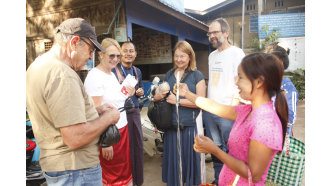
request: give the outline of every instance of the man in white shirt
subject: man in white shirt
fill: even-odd
[[[216,50],[209,55],[209,71],[208,92],[207,97],[219,103],[227,105],[236,105],[239,103],[238,90],[235,84],[235,76],[237,76],[237,69],[242,59],[245,55],[242,49],[236,47],[231,45],[228,40],[230,28],[226,20],[222,18],[219,18],[211,22],[207,35],[211,44]],[[206,127],[206,133],[215,143],[220,148],[226,152],[228,151],[227,142],[228,142],[229,134],[234,123],[234,121],[228,120],[204,111],[203,116],[204,123]],[[217,184],[219,175],[223,165],[223,163],[214,156],[211,157],[214,164],[215,178],[213,184]]]

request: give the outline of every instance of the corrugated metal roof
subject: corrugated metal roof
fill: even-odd
[[[203,25],[208,27],[208,25],[201,21],[185,13],[178,10],[174,7],[169,4],[168,3],[157,0],[157,1],[166,6],[169,7],[177,12],[186,16],[187,17],[188,17],[193,20]]]
[[[237,1],[242,1],[240,0],[227,0],[225,1],[224,1],[207,9],[205,10],[204,11],[208,13],[223,7],[228,5]]]
[[[185,12],[187,12],[195,14],[204,15],[216,10],[217,10],[226,6],[232,3],[239,1],[242,1],[240,0],[226,0],[207,9],[202,11],[190,9],[185,9]]]

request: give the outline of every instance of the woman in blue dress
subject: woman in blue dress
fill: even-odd
[[[183,76],[185,76],[184,81],[191,91],[200,96],[205,97],[206,95],[206,86],[203,74],[200,71],[196,70],[196,65],[195,54],[190,44],[185,41],[180,41],[175,45],[174,52],[174,68],[168,71],[165,76],[164,81],[168,82],[170,86],[170,93],[166,100],[168,103],[172,104],[172,122],[173,128],[164,132],[164,147],[162,167],[162,181],[167,183],[168,186],[175,186],[180,185],[179,176],[179,166],[177,146],[177,133],[176,102],[176,97],[173,93],[173,87],[176,82],[176,76],[179,71],[179,79],[181,80]],[[193,146],[195,137],[197,133],[196,120],[200,110],[195,104],[184,98],[179,98],[179,117],[181,150],[182,172],[182,182],[189,186],[202,184],[201,183],[200,154],[194,151]],[[155,101],[156,101],[164,97],[166,93],[155,95]]]

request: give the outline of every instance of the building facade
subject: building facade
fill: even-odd
[[[120,43],[130,40],[136,45],[137,55],[135,64],[140,68],[143,74],[143,80],[149,81],[154,76],[158,74],[163,74],[173,67],[173,47],[178,40],[186,40],[191,43],[195,51],[199,53],[197,66],[202,68],[207,75],[207,69],[204,68],[207,63],[208,45],[208,41],[206,35],[208,28],[206,24],[186,14],[181,10],[175,7],[171,2],[152,0],[48,0],[27,0],[26,7],[26,69],[33,62],[36,57],[42,54],[50,49],[53,43],[53,37],[56,27],[63,21],[69,18],[76,17],[80,17],[85,19],[95,27],[98,40],[101,42],[104,38],[109,37],[116,39]],[[88,71],[85,70],[78,73],[83,81]],[[94,61],[94,65],[98,64],[97,54]]]

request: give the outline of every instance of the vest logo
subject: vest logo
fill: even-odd
[[[128,91],[127,91],[125,86],[123,86],[121,90],[122,94],[123,93],[126,97],[128,93]]]

